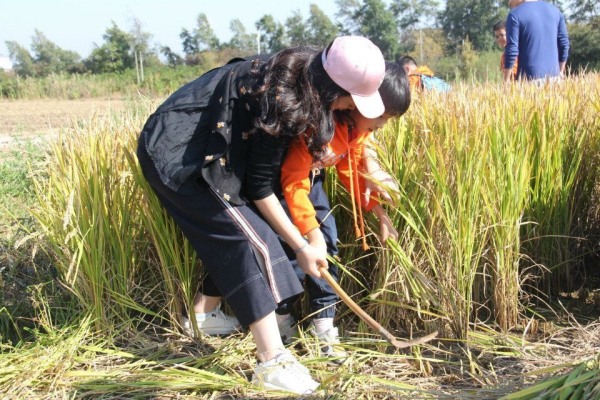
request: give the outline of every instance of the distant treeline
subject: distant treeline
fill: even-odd
[[[126,74],[113,78],[101,78],[102,82],[132,76],[131,70],[143,60],[146,78],[149,71],[157,71],[166,66],[176,69],[181,66],[190,66],[205,70],[233,56],[276,52],[284,48],[297,45],[325,46],[338,35],[355,34],[367,37],[378,45],[388,60],[393,60],[403,55],[410,55],[421,64],[428,64],[436,73],[449,79],[490,77],[491,70],[499,67],[499,49],[495,46],[492,28],[496,22],[506,17],[509,10],[506,0],[448,0],[441,4],[436,0],[335,0],[338,7],[335,20],[330,19],[315,3],[310,6],[308,18],[304,18],[298,9],[283,22],[277,21],[268,13],[255,22],[256,33],[249,33],[239,19],[233,19],[230,24],[232,39],[223,43],[216,37],[206,14],[199,13],[194,27],[183,27],[180,34],[183,53],[178,53],[169,47],[152,44],[152,34],[143,30],[142,23],[135,18],[129,31],[121,30],[114,21],[103,36],[103,44],[96,44],[87,59],[74,52],[62,49],[46,37],[41,31],[35,30],[30,50],[15,41],[6,42],[14,67],[14,74],[20,77],[46,77],[58,74]],[[571,43],[569,63],[572,70],[587,69],[600,69],[600,3],[596,0],[550,0],[563,10],[569,22],[568,27]],[[9,93],[16,93],[14,79],[0,74],[3,97],[14,97]],[[141,87],[151,86],[155,92],[171,91],[171,87],[144,82]],[[181,76],[181,72],[173,73],[161,72],[160,75]],[[497,57],[486,56],[495,50]],[[489,65],[480,65],[489,61]]]

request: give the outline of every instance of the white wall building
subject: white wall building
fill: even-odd
[[[0,54],[0,69],[5,70],[3,71],[8,72],[12,70],[13,69],[13,65],[9,57],[4,56]]]

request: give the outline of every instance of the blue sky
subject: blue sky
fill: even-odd
[[[153,41],[170,47],[177,52],[182,52],[179,34],[184,26],[189,29],[194,28],[196,16],[202,12],[206,14],[212,27],[219,39],[228,40],[231,36],[229,29],[229,21],[239,17],[249,33],[255,31],[254,23],[265,14],[270,13],[277,21],[284,22],[293,10],[299,9],[306,19],[310,4],[315,2],[332,20],[337,10],[334,0],[297,0],[293,1],[259,0],[173,0],[169,1],[147,0],[0,0],[0,54],[8,56],[5,40],[14,40],[29,48],[34,29],[39,29],[52,41],[62,48],[76,51],[83,57],[88,56],[94,43],[102,44],[102,35],[113,19],[121,29],[129,30],[132,18],[137,18],[143,23],[144,30],[154,34]]]

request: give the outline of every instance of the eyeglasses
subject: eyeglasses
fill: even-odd
[[[495,39],[498,40],[502,38],[506,38],[506,34],[495,34]]]

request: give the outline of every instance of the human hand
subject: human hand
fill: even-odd
[[[307,236],[309,244],[314,247],[321,251],[325,258],[327,255],[327,245],[324,236],[322,232],[319,228],[315,228],[307,233]]]
[[[364,197],[365,205],[369,205],[371,193],[379,193],[382,198],[387,202],[395,206],[396,202],[389,192],[399,192],[399,187],[390,175],[381,169],[380,169],[365,176],[365,190]]]
[[[319,268],[320,267],[328,268],[326,253],[326,251],[324,255],[322,250],[315,247],[307,243],[305,247],[300,251],[296,253],[298,264],[302,271],[308,275],[318,278],[322,278]]]
[[[385,246],[388,238],[391,238],[397,241],[399,235],[387,213],[385,211],[381,205],[377,205],[373,210],[378,217],[380,224],[380,239],[383,246]]]
[[[396,242],[398,239],[398,233],[388,216],[387,217],[387,213],[384,218],[380,219],[380,238],[383,245],[385,246],[388,238],[393,238]]]

